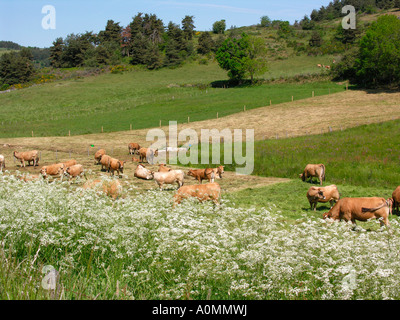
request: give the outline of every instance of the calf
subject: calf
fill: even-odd
[[[329,212],[323,214],[323,218],[330,218],[336,220],[340,220],[351,221],[355,226],[356,220],[361,221],[366,221],[373,218],[379,219],[381,226],[385,225],[389,227],[389,222],[388,218],[390,209],[390,201],[380,197],[366,197],[362,198],[342,198],[331,208]]]
[[[178,204],[180,204],[183,199],[193,198],[197,198],[200,202],[212,200],[216,205],[220,205],[221,189],[219,183],[210,183],[202,185],[196,185],[184,186],[180,188],[174,196],[174,201],[173,208]]]
[[[0,155],[0,172],[4,171],[3,170],[3,167],[5,170],[5,159],[3,155]]]
[[[146,168],[145,167],[144,165],[140,164],[136,167],[134,174],[134,176],[140,179],[149,180],[153,179],[154,177],[152,172]]]
[[[66,167],[65,171],[64,169],[64,175],[68,177],[70,181],[73,177],[75,179],[79,176],[84,176],[87,181],[87,179],[86,174],[85,174],[83,166],[80,164],[76,164],[69,167]]]
[[[320,185],[322,185],[323,181],[325,181],[325,166],[322,164],[307,164],[302,174],[300,174],[300,178],[305,182],[308,178],[312,178],[310,180],[311,183],[313,177],[317,177],[320,181]]]
[[[14,151],[13,156],[21,162],[21,167],[25,167],[25,161],[27,161],[29,166],[31,162],[33,162],[33,166],[38,166],[39,158],[39,154],[37,150],[33,150],[33,151],[20,152]]]
[[[140,150],[141,147],[140,146],[138,143],[130,143],[128,144],[129,154],[132,155],[137,151]]]
[[[60,181],[61,180],[62,181],[64,173],[65,167],[66,166],[62,163],[57,163],[59,164],[55,164],[47,166],[43,166],[40,171],[40,173],[45,180],[48,176],[54,177],[52,178],[61,177]]]
[[[152,172],[152,174],[158,185],[160,189],[161,191],[162,189],[164,184],[172,184],[177,183],[178,185],[178,190],[184,183],[184,172],[181,170],[170,170],[172,171],[164,172]]]
[[[212,169],[214,173],[215,178],[222,179],[222,175],[224,172],[224,166],[220,166],[216,168],[214,168]]]
[[[209,168],[205,168],[207,169],[190,169],[187,174],[190,176],[194,177],[195,179],[199,181],[200,185],[202,182],[202,180],[206,180],[206,179],[210,182],[214,182],[215,175],[213,169]]]
[[[307,193],[307,197],[310,204],[312,210],[316,211],[316,207],[318,202],[325,203],[329,201],[332,209],[333,204],[339,200],[340,199],[340,195],[336,185],[329,185],[331,186],[323,187],[318,187],[314,186],[310,187]]]
[[[94,159],[95,157],[95,163],[96,165],[100,164],[100,163],[102,156],[106,154],[106,153],[105,149],[99,149],[95,154]]]
[[[400,198],[400,186],[398,186],[392,194],[393,206],[393,210],[396,210],[397,214],[399,214]]]

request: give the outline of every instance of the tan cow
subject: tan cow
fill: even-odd
[[[110,181],[98,179],[94,180],[87,181],[82,187],[84,190],[89,189],[96,189],[104,193],[108,196],[112,197],[114,200],[118,198],[121,195],[122,191],[122,187],[120,182],[116,179]]]
[[[187,174],[189,176],[191,176],[198,180],[201,185],[202,181],[203,180],[208,180],[209,182],[213,182],[215,177],[215,176],[214,172],[212,168],[208,168],[204,169],[190,169]]]
[[[141,146],[137,143],[130,143],[128,144],[129,154],[132,155],[137,151],[141,149]]]
[[[79,175],[80,177],[83,175],[87,181],[87,178],[82,164],[76,164],[69,167],[66,167],[65,171],[64,169],[64,175],[68,177],[69,180],[73,179],[72,178],[76,179]]]
[[[312,183],[312,179],[313,177],[317,177],[320,181],[320,185],[322,185],[323,181],[325,181],[325,171],[326,173],[325,166],[322,164],[307,164],[302,174],[300,174],[300,178],[304,181],[305,181],[309,178],[311,178],[309,183]]]
[[[99,149],[95,154],[94,159],[95,157],[95,163],[96,165],[100,164],[100,163],[102,156],[106,154],[106,153],[105,149]]]
[[[38,166],[39,158],[39,153],[37,150],[21,152],[14,151],[13,156],[21,162],[21,167],[25,167],[25,161],[27,161],[29,166],[31,162],[33,162],[33,166]]]
[[[134,175],[136,177],[140,179],[149,180],[153,179],[154,177],[151,171],[144,166],[145,165],[139,164],[138,165],[135,170]]]
[[[224,166],[220,166],[216,168],[213,168],[214,176],[214,177],[218,179],[222,179],[222,175],[224,172]]]
[[[5,159],[3,155],[0,155],[0,172],[4,171],[3,170],[3,167],[5,170]]]
[[[114,172],[116,171],[118,176],[120,176],[120,172],[122,175],[124,168],[124,164],[125,162],[114,158],[110,158],[107,166],[111,176],[114,176]]]
[[[158,172],[167,172],[173,170],[170,168],[166,167],[166,165],[164,164],[159,164],[159,168]]]
[[[340,195],[336,185],[329,185],[331,186],[323,187],[318,187],[314,186],[310,187],[307,193],[307,197],[310,204],[312,210],[316,211],[316,207],[318,202],[325,203],[329,201],[332,209],[333,204],[339,200],[340,199]]]
[[[105,170],[109,172],[109,168],[108,165],[111,158],[109,155],[102,155],[101,160],[100,158],[101,170]]]
[[[399,214],[400,198],[400,186],[398,186],[392,194],[393,206],[393,210],[396,210],[397,214]]]
[[[174,201],[173,208],[178,204],[180,204],[183,199],[193,198],[197,198],[200,202],[212,200],[215,204],[220,205],[221,189],[219,183],[209,183],[202,185],[196,185],[182,186],[173,197]]]
[[[161,191],[162,189],[164,184],[172,184],[177,183],[178,185],[178,190],[184,183],[184,172],[181,170],[170,170],[172,171],[164,172],[152,172],[152,174],[158,185],[160,189]]]
[[[362,198],[342,198],[331,208],[329,212],[323,214],[323,218],[330,218],[336,220],[341,220],[350,221],[354,224],[356,224],[356,220],[361,221],[366,221],[373,218],[379,219],[381,226],[385,225],[389,227],[389,222],[388,218],[390,209],[390,205],[391,199],[387,200],[385,198],[377,197],[366,197]]]
[[[60,181],[61,180],[62,181],[64,173],[65,167],[66,166],[62,163],[57,163],[59,164],[55,164],[47,166],[43,166],[40,171],[40,173],[45,180],[48,176],[54,177],[52,178],[61,177]]]
[[[155,150],[150,148],[141,148],[137,151],[139,154],[140,162],[142,162],[146,161],[150,164],[153,164],[154,162],[154,157],[158,155],[158,149]]]

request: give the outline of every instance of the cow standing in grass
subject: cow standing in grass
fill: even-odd
[[[37,150],[21,152],[14,151],[13,156],[21,162],[21,167],[25,167],[25,161],[27,161],[29,166],[31,162],[33,162],[33,166],[38,166],[39,158],[39,153]]]
[[[325,180],[325,172],[326,172],[324,164],[307,164],[302,174],[299,175],[303,182],[310,178],[310,183],[312,183],[312,179],[313,177],[317,177],[320,181],[320,185],[322,185]]]
[[[399,214],[400,198],[400,186],[398,186],[392,194],[393,206],[393,210],[396,210],[397,214]]]
[[[340,199],[340,195],[336,185],[329,185],[331,186],[323,187],[318,187],[314,186],[310,187],[307,193],[307,198],[310,204],[312,210],[316,211],[316,207],[318,202],[325,203],[330,202],[331,208],[332,208],[334,203],[338,201]]]

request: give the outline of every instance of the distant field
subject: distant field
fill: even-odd
[[[212,88],[206,86],[215,81],[223,81],[227,79],[226,73],[213,62],[208,65],[190,64],[182,68],[153,71],[134,71],[123,74],[105,74],[98,76],[66,81],[59,81],[16,91],[0,95],[0,137],[30,137],[33,131],[35,136],[65,136],[70,131],[74,135],[100,132],[102,127],[105,132],[128,130],[131,124],[134,129],[139,129],[159,126],[159,121],[165,124],[170,120],[175,120],[179,123],[187,122],[189,116],[191,122],[209,119],[224,116],[242,111],[245,105],[248,110],[268,105],[270,101],[274,104],[291,101],[293,95],[295,100],[308,98],[314,90],[316,96],[343,91],[344,87],[328,82],[322,82],[298,84],[271,84],[248,87],[225,88]],[[270,67],[278,75],[278,62]],[[314,58],[308,65],[316,69]],[[298,65],[305,66],[305,61],[300,59]]]

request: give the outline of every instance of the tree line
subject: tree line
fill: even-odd
[[[121,26],[120,23],[108,20],[105,29],[97,33],[89,32],[81,34],[71,34],[64,38],[57,38],[50,49],[50,57],[51,65],[56,68],[85,67],[94,67],[102,65],[114,65],[122,62],[128,62],[134,65],[142,65],[150,69],[155,69],[163,67],[173,67],[178,66],[198,53],[206,54],[217,50],[218,42],[213,40],[209,32],[202,32],[196,44],[193,40],[195,33],[194,17],[188,15],[183,18],[180,25],[170,22],[166,25],[154,14],[148,14],[138,13],[126,27]],[[223,19],[213,24],[213,33],[223,34],[226,27]]]

